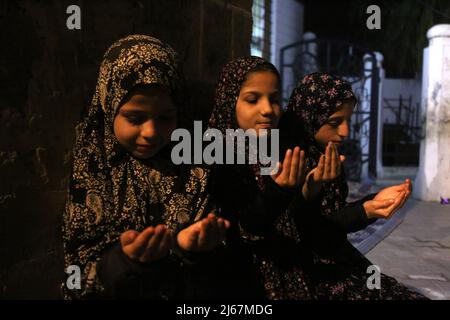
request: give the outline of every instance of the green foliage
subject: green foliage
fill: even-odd
[[[381,52],[385,58],[384,65],[388,77],[414,77],[421,72],[423,49],[428,46],[427,31],[434,25],[444,23],[450,24],[450,0],[444,0],[385,0],[319,1],[305,0],[305,30],[314,32],[320,37],[328,37],[341,39],[353,42],[364,46],[370,50]],[[366,12],[367,7],[373,4],[378,5],[381,10],[381,30],[369,30],[366,26],[366,21],[369,16]]]

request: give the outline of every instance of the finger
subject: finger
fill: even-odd
[[[158,259],[162,256],[162,254],[159,249],[160,247],[165,234],[166,229],[162,225],[158,225],[155,229],[155,232],[152,238],[148,240],[147,246],[139,258],[140,263],[141,262],[149,262]]]
[[[401,198],[401,199],[399,203],[397,208],[395,208],[395,212],[402,208],[406,202],[409,196],[409,191],[404,193],[400,196]]]
[[[188,241],[196,245],[197,245],[199,236],[202,228],[203,220],[202,220],[190,226],[187,231],[188,239]]]
[[[330,176],[329,178],[334,179],[336,176],[337,178],[337,167],[339,164],[339,162],[337,158],[337,151],[335,146],[334,143],[331,147],[332,151],[331,161]]]
[[[279,161],[278,163],[277,161],[275,169],[273,170],[271,174],[271,178],[275,181],[280,175],[282,171],[282,165]]]
[[[331,164],[332,150],[331,143],[328,143],[326,150],[325,163],[324,175],[324,179],[328,179],[331,173]]]
[[[380,217],[387,219],[391,214],[395,206],[395,200],[393,199],[389,199],[387,200],[379,200],[381,201],[376,200],[372,200],[372,205],[375,216]]]
[[[346,157],[344,155],[340,155],[339,158],[341,163],[345,161]]]
[[[183,248],[188,251],[196,248],[201,227],[203,220],[201,220],[180,231],[176,236],[174,240],[175,244],[176,243]]]
[[[394,199],[389,199],[387,200],[372,200],[372,203],[374,210],[379,210],[387,208],[394,205],[395,201]]]
[[[339,176],[341,171],[341,164],[339,151],[337,145],[334,145],[335,149],[335,156],[336,168],[336,172],[337,176]]]
[[[164,236],[166,228],[162,225],[158,225],[155,229],[154,235],[153,236],[149,241],[147,245],[147,247],[144,253],[144,254],[149,253],[151,254],[157,251],[157,250],[160,246],[162,240]]]
[[[164,255],[167,253],[171,246],[172,242],[172,233],[170,230],[166,229],[162,240],[158,249],[158,251]]]
[[[316,181],[319,181],[323,179],[324,172],[325,160],[325,156],[323,155],[321,155],[317,168],[314,174],[314,176],[316,179]]]
[[[120,235],[120,242],[122,247],[124,247],[132,243],[135,239],[139,233],[137,231],[133,230],[128,230]]]
[[[306,160],[305,159],[305,153],[302,149],[300,153],[300,158],[299,165],[297,181],[299,182],[298,185],[302,185],[304,183],[304,179],[306,174],[305,169]]]
[[[291,167],[289,177],[289,185],[292,186],[296,186],[297,182],[298,173],[300,158],[300,149],[299,147],[295,147],[293,153],[291,164]]]
[[[223,219],[224,223],[226,229],[228,230],[231,225],[230,221],[226,219]]]
[[[215,216],[210,217],[212,216],[209,217],[209,227],[208,231],[210,235],[217,234],[218,232],[217,216],[213,215]]]
[[[398,192],[405,191],[409,190],[408,189],[407,185],[404,182],[403,184],[397,185],[390,187],[389,187],[385,189],[390,189]]]
[[[170,248],[172,244],[172,233],[170,229],[165,228],[162,233],[162,238],[160,242],[160,244],[156,249],[153,255],[154,260],[155,259],[159,259],[167,255]]]
[[[410,192],[412,192],[412,183],[410,179],[406,179],[406,181],[405,181]]]
[[[205,220],[207,221],[203,221],[200,230],[198,237],[197,244],[197,249],[201,251],[205,250],[205,249],[209,248],[211,241],[209,238],[211,235],[209,231],[210,229],[210,225],[209,220]]]
[[[149,227],[139,234],[135,241],[128,246],[127,247],[128,254],[134,259],[138,259],[141,254],[143,253],[147,246],[147,244],[151,237],[154,235],[155,229],[154,227]]]
[[[406,192],[401,192],[394,200],[393,208],[389,215],[390,216],[401,208],[402,204],[402,201],[404,204],[405,195],[406,197]]]
[[[226,228],[224,219],[220,218],[219,218],[217,222],[219,234],[219,241],[223,241],[225,239],[226,235]]]
[[[281,179],[287,180],[289,179],[291,163],[292,159],[292,150],[290,149],[289,148],[286,152],[285,158],[282,165],[282,172],[280,176]]]

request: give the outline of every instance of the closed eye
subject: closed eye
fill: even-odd
[[[174,115],[163,115],[165,116],[161,116],[160,115],[159,120],[166,122],[168,122],[173,120],[177,117]]]
[[[128,122],[134,125],[138,125],[144,122],[145,122],[145,118],[144,117],[136,116],[127,116],[126,118]]]
[[[328,124],[334,128],[340,127],[339,126],[342,122],[333,121],[329,121]]]

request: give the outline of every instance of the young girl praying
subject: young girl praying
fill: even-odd
[[[196,262],[196,254],[211,252],[224,238],[229,222],[210,213],[209,194],[209,169],[199,166],[175,166],[170,159],[170,139],[172,131],[181,126],[191,112],[184,104],[182,78],[176,53],[171,47],[150,36],[132,35],[115,42],[105,53],[101,66],[95,94],[84,118],[77,127],[77,135],[73,153],[73,162],[68,197],[64,213],[63,234],[65,257],[65,268],[75,265],[81,269],[80,286],[63,284],[64,297],[68,299],[79,298],[147,298],[164,299],[198,297],[200,289],[185,279],[191,274],[187,265],[204,268]]]
[[[292,190],[302,185],[304,169],[304,154],[298,147],[287,151],[284,161],[273,176],[261,175],[262,164],[220,165],[216,166],[215,186],[215,197],[220,214],[232,222],[226,243],[235,256],[225,267],[229,273],[228,278],[240,278],[247,288],[255,288],[246,291],[247,297],[270,299],[314,299],[314,290],[306,273],[311,260],[308,248],[303,248],[293,220],[286,215],[286,209],[294,194]],[[224,135],[227,129],[253,129],[257,137],[266,133],[262,130],[269,130],[276,129],[281,115],[280,92],[280,77],[275,67],[264,59],[256,57],[241,57],[233,60],[224,67],[217,86],[214,106],[208,127],[219,129]],[[251,149],[246,147],[243,151],[248,157]],[[239,264],[232,263],[239,260]]]
[[[404,204],[411,192],[411,184],[408,179],[402,184],[384,189],[377,193],[350,204],[346,202],[348,188],[341,162],[345,159],[338,152],[338,147],[349,134],[349,122],[356,103],[356,99],[349,83],[333,75],[325,73],[311,73],[299,82],[292,94],[280,124],[283,146],[299,145],[305,150],[307,174],[306,180],[301,190],[304,199],[292,202],[289,210],[295,218],[297,226],[316,255],[312,275],[315,285],[317,296],[322,299],[421,299],[425,297],[408,289],[389,276],[381,274],[381,289],[371,290],[367,287],[367,268],[373,264],[346,240],[347,232],[363,229],[377,218],[388,218]]]

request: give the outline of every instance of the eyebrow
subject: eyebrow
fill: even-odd
[[[145,114],[146,112],[142,110],[125,110],[121,109],[120,111],[122,114],[129,115],[141,114]]]
[[[248,94],[261,95],[261,93],[256,91],[246,91],[242,93],[244,94]],[[269,95],[278,94],[279,92],[279,90],[276,90],[270,93],[269,94]]]
[[[141,96],[137,97],[133,97],[130,99],[130,103],[131,102],[139,104],[147,104],[151,103],[151,99],[145,96]],[[170,109],[176,110],[176,108],[173,104],[172,106],[171,104]]]
[[[123,110],[123,109],[119,111],[122,115],[129,116],[142,115],[146,115],[149,113],[146,111],[133,109],[131,110]],[[177,111],[175,108],[171,108],[171,109],[162,111],[161,114],[171,114],[176,112]]]
[[[331,117],[328,119],[329,121],[334,120],[340,120],[346,118],[343,116],[333,116],[335,117]]]

